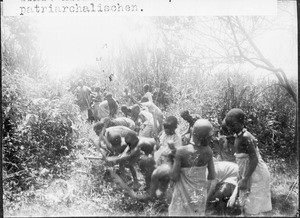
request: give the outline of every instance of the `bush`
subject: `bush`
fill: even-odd
[[[67,95],[59,99],[51,100],[40,98],[31,102],[23,113],[28,114],[23,119],[23,123],[13,123],[17,128],[10,130],[8,134],[3,138],[3,161],[4,159],[3,169],[7,177],[6,182],[13,185],[15,182],[22,190],[27,189],[30,185],[35,184],[38,176],[40,176],[42,170],[48,172],[55,177],[62,177],[68,168],[66,161],[70,161],[72,154],[74,137],[72,127],[78,116],[78,107],[73,103],[74,99],[71,95]]]

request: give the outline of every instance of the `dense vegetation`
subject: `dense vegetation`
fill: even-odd
[[[162,42],[163,46],[139,43],[134,49],[120,48],[122,54],[113,60],[105,59],[101,70],[92,67],[77,70],[65,81],[50,81],[35,43],[35,37],[32,23],[23,18],[6,18],[1,20],[2,72],[2,144],[4,204],[5,215],[30,215],[73,215],[80,214],[80,209],[88,207],[88,214],[95,215],[141,214],[150,215],[165,214],[158,209],[155,203],[143,204],[130,199],[114,184],[105,177],[106,168],[101,161],[90,162],[82,157],[88,154],[98,155],[88,138],[95,136],[92,130],[92,125],[81,120],[74,90],[79,80],[83,79],[88,86],[93,87],[100,86],[102,90],[111,90],[117,99],[121,99],[124,88],[128,87],[135,98],[140,100],[143,84],[149,83],[154,94],[154,100],[164,111],[166,115],[172,114],[179,118],[180,111],[187,109],[208,119],[218,126],[230,108],[239,107],[247,113],[247,127],[258,139],[260,143],[259,148],[272,173],[272,197],[275,214],[290,215],[296,212],[298,199],[297,194],[298,159],[296,115],[296,103],[288,87],[297,94],[297,80],[287,80],[288,86],[279,82],[277,75],[258,80],[242,65],[231,70],[220,67],[223,63],[211,68],[209,63],[194,60],[175,55],[181,44],[174,34],[174,42],[159,37],[156,45]],[[184,22],[192,26],[196,21],[184,18],[180,20],[171,19],[158,22],[175,28]],[[180,118],[179,131],[183,131],[187,126]],[[25,206],[38,204],[40,209]],[[192,68],[184,67],[189,64],[194,64]],[[164,36],[171,33],[165,31]],[[44,209],[50,206],[50,210]]]

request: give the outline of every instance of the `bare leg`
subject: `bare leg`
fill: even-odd
[[[169,181],[170,166],[167,164],[162,164],[153,171],[151,178],[150,194],[150,198],[152,198],[156,197],[156,191],[158,190],[160,183],[165,183],[160,185],[165,187],[163,187],[163,188],[162,192],[166,191]],[[165,194],[163,193],[162,193],[163,195]]]
[[[139,165],[141,172],[143,175],[144,176],[146,185],[145,189],[148,190],[150,188],[151,178],[153,172],[155,168],[155,162],[153,158],[151,157],[144,157],[139,161]]]
[[[134,183],[133,184],[133,189],[136,190],[140,187],[140,184],[138,183],[136,171],[134,168],[134,166],[129,166],[129,168],[131,172],[133,179]]]
[[[129,181],[128,180],[126,177],[126,173],[124,172],[126,172],[125,167],[123,164],[119,164],[119,168],[120,174],[121,179],[125,182]]]

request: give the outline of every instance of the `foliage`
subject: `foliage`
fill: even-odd
[[[37,47],[35,26],[35,22],[30,18],[10,17],[2,17],[1,22],[1,43],[3,63],[2,66],[2,72],[16,73],[21,70],[24,74],[28,75],[33,78],[42,78],[46,74],[43,70],[43,64],[42,57]]]
[[[53,215],[58,216],[91,216],[95,215],[100,216],[166,216],[166,212],[160,210],[161,205],[157,202],[149,203],[142,203],[128,197],[113,181],[108,179],[105,172],[106,168],[102,161],[90,161],[84,158],[85,155],[96,156],[97,152],[90,142],[88,144],[86,138],[78,138],[75,144],[85,145],[75,152],[76,159],[71,164],[71,170],[67,172],[70,175],[65,179],[48,180],[48,185],[39,189],[32,188],[21,193],[13,204],[5,203],[4,208],[5,215],[14,216],[22,215],[31,216],[49,216]],[[267,216],[291,216],[295,214],[297,202],[297,186],[291,191],[291,186],[296,179],[295,172],[291,171],[284,162],[270,162],[268,165],[270,170],[272,181],[271,185],[273,209]],[[92,135],[91,130],[86,134],[89,124],[86,124],[83,128],[86,135]],[[287,171],[282,172],[278,167],[281,167]]]
[[[6,214],[16,215],[29,205],[33,205],[28,215],[63,215],[75,215],[69,211],[82,215],[81,210],[88,210],[90,214],[117,215],[122,214],[151,216],[164,214],[154,210],[156,203],[144,204],[128,197],[109,177],[105,164],[101,161],[89,162],[84,155],[98,155],[88,138],[96,137],[91,124],[82,122],[79,116],[79,109],[76,103],[75,91],[78,82],[81,78],[90,87],[100,86],[102,90],[110,90],[118,100],[124,88],[128,87],[135,98],[140,99],[143,94],[142,88],[145,83],[149,83],[154,93],[154,100],[164,111],[165,115],[175,115],[181,121],[177,131],[181,133],[187,128],[187,123],[180,118],[180,112],[187,109],[208,119],[218,127],[230,109],[236,107],[243,109],[247,115],[246,126],[259,142],[259,148],[270,169],[272,178],[272,199],[276,214],[291,215],[294,211],[297,200],[296,193],[290,191],[298,171],[295,163],[298,159],[296,137],[296,106],[287,93],[275,80],[264,79],[256,80],[241,60],[228,57],[221,59],[215,59],[208,43],[202,48],[201,40],[207,37],[199,31],[195,25],[195,18],[189,17],[172,18],[163,18],[162,32],[155,42],[146,44],[138,43],[132,48],[125,46],[120,49],[120,56],[102,58],[98,68],[86,67],[75,70],[66,83],[62,81],[50,81],[39,58],[39,52],[36,50],[34,32],[26,21],[15,18],[5,18],[1,25],[3,55],[2,78],[2,102],[3,138],[2,142],[3,156],[4,198]],[[180,39],[185,34],[193,32],[199,34],[199,39],[191,38],[188,48],[184,48]],[[288,81],[295,91],[298,83]],[[204,19],[199,23],[204,26],[208,24]],[[35,204],[41,208],[42,212],[35,208]],[[180,32],[183,23],[186,28]],[[216,29],[210,29],[213,33]]]
[[[38,184],[39,178],[45,174],[51,177],[61,177],[68,168],[68,163],[71,159],[73,147],[73,129],[74,123],[78,122],[79,108],[74,104],[75,98],[72,94],[68,93],[62,84],[50,83],[46,74],[40,74],[39,71],[42,70],[42,65],[36,65],[19,58],[17,54],[22,54],[22,58],[26,58],[34,60],[34,56],[39,56],[33,43],[34,38],[30,38],[31,32],[34,32],[25,21],[15,18],[7,18],[3,23],[5,33],[2,42],[4,49],[2,70],[3,74],[2,81],[2,118],[3,122],[2,143],[4,185],[5,189],[6,200],[12,200],[17,192],[28,189],[32,185]],[[38,74],[45,78],[34,77]],[[29,38],[22,37],[23,34]]]
[[[143,43],[137,43],[134,48],[129,48],[125,46],[121,50],[121,55],[117,57],[115,62],[117,67],[117,71],[120,78],[120,81],[124,81],[126,85],[135,98],[140,99],[143,95],[143,85],[148,84],[150,85],[150,91],[154,94],[153,97],[154,102],[161,108],[165,108],[172,102],[173,96],[173,86],[171,82],[171,78],[174,72],[178,70],[177,64],[179,60],[172,57],[169,52],[167,48],[161,47],[159,39],[156,39],[155,45],[151,45]]]
[[[82,80],[84,84],[85,85],[92,88],[96,87],[100,87],[103,92],[106,88],[107,89],[109,78],[109,74],[104,71],[105,70],[94,68],[96,67],[81,67],[83,68],[79,68],[72,71],[67,80],[69,81],[69,90],[73,93],[75,93],[75,91],[78,86],[79,79],[80,80]]]
[[[273,81],[262,80],[259,82],[255,81],[253,77],[250,73],[228,72],[221,72],[210,76],[205,74],[194,74],[191,72],[188,79],[185,79],[185,86],[179,81],[174,81],[175,90],[181,90],[175,93],[175,97],[176,101],[168,107],[166,114],[180,117],[180,112],[184,110],[189,110],[200,115],[204,118],[209,119],[216,127],[220,125],[226,114],[232,108],[239,107],[246,113],[246,127],[259,140],[259,147],[263,156],[266,160],[283,159],[289,163],[296,164],[297,159],[296,129],[295,125],[296,117],[296,105],[287,95],[287,91]],[[181,119],[179,127],[180,132],[184,131],[185,121]],[[197,87],[194,83],[199,84]],[[291,84],[295,85],[291,80]]]
[[[73,148],[73,140],[72,119],[77,116],[78,108],[68,103],[70,96],[65,96],[65,98],[58,100],[36,99],[31,104],[26,112],[27,114],[25,119],[14,131],[10,131],[3,139],[3,148],[4,162],[3,169],[8,175],[7,182],[17,181],[20,188],[25,189],[30,186],[41,172],[44,169],[48,170],[50,174],[61,177],[67,168],[67,164],[63,163],[65,161],[69,159]],[[10,175],[21,171],[22,173],[10,178]],[[69,109],[73,107],[73,111]]]

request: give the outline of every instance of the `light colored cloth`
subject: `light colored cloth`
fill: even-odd
[[[147,97],[149,101],[149,102],[153,102],[153,97],[152,99],[153,94],[150,92],[146,92],[148,93],[145,93],[143,97]]]
[[[107,100],[105,100],[101,102],[95,102],[93,109],[94,117],[98,118],[100,121],[102,118],[109,117],[109,108]]]
[[[79,106],[81,111],[83,111],[89,108],[90,108],[91,100],[91,93],[92,93],[90,88],[86,86],[82,86],[84,87],[79,87],[77,88],[78,98]]]
[[[161,165],[161,164],[166,162],[167,155],[168,156],[171,152],[168,143],[173,143],[176,149],[178,149],[182,144],[181,138],[179,134],[177,133],[176,133],[172,135],[168,135],[164,132],[162,132],[162,134],[160,137],[160,146],[158,150],[154,153],[154,159],[156,163],[157,166]]]
[[[180,178],[174,185],[174,189],[171,202],[168,210],[170,216],[204,216],[205,214],[207,193],[207,181],[206,172],[207,166],[201,166],[203,167],[181,168]]]
[[[135,129],[135,124],[133,120],[129,118],[125,117],[118,117],[114,119],[113,118],[113,122],[117,125],[115,126],[125,126],[133,130]]]
[[[155,133],[153,124],[148,121],[147,121],[143,123],[141,127],[141,129],[139,135],[140,136],[144,137],[153,138],[155,137]]]
[[[143,122],[141,126],[141,129],[139,135],[143,137],[155,138],[154,124],[153,115],[149,112],[146,110],[142,110],[139,114],[139,116]],[[158,127],[158,122],[157,125]]]
[[[215,161],[214,163],[216,175],[218,182],[223,182],[230,183],[234,185],[237,185],[238,169],[238,165],[235,163],[234,163],[227,161]]]
[[[164,116],[161,110],[152,102],[144,102],[140,104],[143,106],[141,107],[147,108],[150,113],[155,115],[158,122],[160,126],[160,128],[162,128],[162,124],[164,119]]]
[[[80,113],[83,120],[87,120],[88,118],[88,109],[84,109],[86,110],[82,110]]]
[[[256,152],[258,159],[258,164],[249,181],[249,186],[247,190],[239,191],[239,198],[240,204],[243,208],[246,214],[258,214],[262,212],[266,212],[272,210],[271,196],[270,185],[270,174],[267,167],[266,163],[262,159],[260,154],[258,148],[256,148]],[[239,167],[239,179],[243,178],[245,174],[249,164],[249,155],[245,153],[239,153],[235,154],[236,160]]]
[[[114,126],[112,127],[106,128],[105,135],[105,137],[108,137],[108,135],[112,136],[119,135],[120,137],[124,137],[129,133],[133,131],[127,127],[123,126]]]
[[[142,110],[139,114],[139,118],[141,118],[143,116],[145,120],[148,120],[152,122],[153,124],[153,115],[147,110]]]

